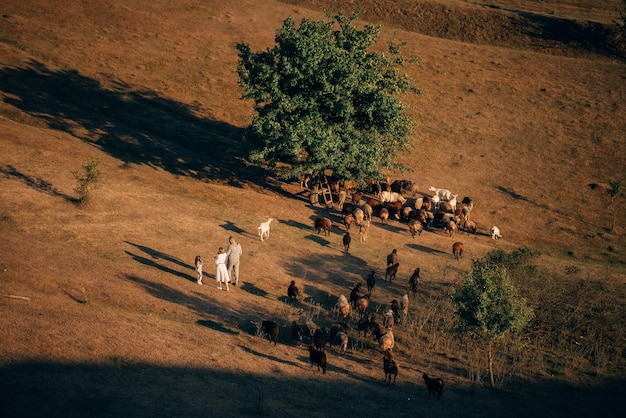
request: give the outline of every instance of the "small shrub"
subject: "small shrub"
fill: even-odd
[[[101,172],[100,168],[101,162],[100,158],[90,157],[87,163],[83,166],[81,170],[72,171],[72,174],[78,182],[75,189],[78,194],[77,204],[81,207],[88,203],[91,188],[101,179]]]

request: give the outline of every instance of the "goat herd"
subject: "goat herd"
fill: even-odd
[[[424,194],[420,196],[415,183],[406,180],[388,181],[384,183],[369,182],[366,189],[358,190],[353,182],[329,181],[325,179],[311,186],[307,183],[302,184],[310,190],[309,198],[312,205],[319,204],[319,195],[327,192],[320,187],[320,183],[331,190],[333,208],[341,211],[342,222],[345,232],[343,238],[344,252],[349,253],[351,240],[350,232],[356,227],[361,242],[365,241],[373,216],[377,216],[382,224],[395,221],[407,224],[411,236],[421,235],[424,229],[430,230],[439,229],[452,238],[458,230],[476,234],[478,229],[470,216],[475,204],[470,197],[465,197],[460,201],[447,189],[429,187],[430,195]],[[372,270],[367,279],[367,290],[360,282],[351,290],[349,299],[344,295],[340,295],[334,307],[336,315],[346,321],[354,317],[353,324],[359,337],[373,336],[383,354],[383,368],[387,385],[394,384],[400,368],[393,351],[395,343],[393,324],[401,324],[408,314],[409,298],[407,294],[403,295],[399,302],[394,299],[391,303],[390,308],[383,312],[382,324],[378,322],[374,316],[367,313],[370,297],[377,281],[376,273]],[[335,322],[329,329],[319,328],[301,311],[299,320],[291,323],[291,336],[294,341],[307,343],[311,365],[326,374],[327,364],[326,345],[336,345],[344,353],[348,344],[348,322]],[[267,320],[256,324],[258,333],[266,333],[272,343],[276,344],[280,327],[276,322]],[[430,396],[431,392],[441,397],[444,384],[442,379],[422,374]],[[387,259],[385,279],[392,283],[398,268],[397,253],[394,249]],[[318,234],[330,235],[333,223],[328,217],[317,217],[314,222],[314,228]],[[259,225],[259,236],[261,240],[268,239],[272,217]],[[301,291],[292,280],[286,292],[291,301],[297,301]],[[417,293],[420,269],[416,268],[409,280],[409,288]],[[464,253],[463,242],[455,242],[452,247],[453,256],[458,260]],[[495,225],[491,230],[492,239],[502,238],[499,229]]]

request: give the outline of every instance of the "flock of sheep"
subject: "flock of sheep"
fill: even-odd
[[[478,229],[470,216],[475,202],[468,196],[457,202],[458,194],[454,195],[447,189],[429,187],[430,195],[419,196],[414,182],[399,180],[393,182],[368,184],[368,190],[358,191],[353,184],[342,182],[331,182],[333,195],[337,196],[335,208],[340,209],[342,214],[342,222],[345,232],[343,238],[344,252],[349,252],[353,228],[357,229],[361,241],[365,241],[373,216],[377,216],[383,224],[393,221],[405,223],[412,237],[420,235],[424,229],[431,230],[437,228],[452,237],[459,230],[476,234]],[[291,323],[291,336],[296,343],[307,342],[311,365],[326,374],[327,367],[326,344],[335,345],[344,353],[348,345],[348,321],[359,335],[374,337],[383,355],[383,369],[387,385],[394,384],[400,368],[394,357],[394,324],[401,324],[408,314],[409,298],[405,293],[399,301],[394,299],[384,312],[380,323],[368,311],[369,303],[377,278],[373,270],[367,278],[367,291],[360,282],[351,290],[349,298],[341,294],[333,308],[338,321],[340,316],[343,321],[334,323],[328,328],[319,328],[305,315],[301,313],[299,320]],[[257,324],[257,332],[266,334],[271,342],[276,344],[280,326],[274,321],[267,320]],[[317,217],[313,226],[317,234],[330,235],[334,223],[328,217]],[[432,378],[424,373],[423,378],[429,392],[441,397],[443,390],[443,381],[439,378]],[[388,257],[385,278],[391,284],[398,269],[397,253],[395,249]],[[270,226],[273,219],[269,218],[258,227],[260,241],[269,238]],[[291,301],[297,301],[301,291],[292,280],[286,292]],[[409,288],[417,293],[420,269],[416,268],[409,281]],[[463,242],[454,242],[452,252],[456,260],[463,256]],[[317,195],[322,193],[319,187],[310,187],[310,203],[318,203]],[[493,226],[490,232],[493,239],[502,238],[499,228]]]

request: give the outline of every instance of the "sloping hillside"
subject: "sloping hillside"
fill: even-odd
[[[324,19],[321,8],[332,3],[289,4],[273,1],[132,0],[118,1],[6,1],[0,7],[0,403],[3,416],[299,416],[327,416],[353,413],[356,404],[366,415],[419,416],[615,416],[624,405],[626,244],[624,193],[611,204],[602,185],[625,176],[626,65],[609,54],[560,41],[563,55],[485,37],[444,39],[408,29],[396,12],[399,2],[376,2],[383,25],[379,50],[392,38],[405,43],[403,52],[420,60],[405,69],[425,94],[404,98],[418,124],[414,154],[399,156],[414,172],[388,174],[415,180],[424,194],[431,185],[474,197],[479,234],[450,237],[435,229],[412,239],[403,223],[382,224],[375,218],[366,242],[354,242],[350,255],[343,254],[341,217],[337,211],[311,204],[297,182],[280,182],[270,172],[247,164],[242,132],[252,114],[251,103],[241,101],[236,72],[236,42],[244,41],[257,51],[273,46],[274,31],[286,17]],[[540,250],[537,274],[522,286],[538,317],[527,332],[502,342],[496,349],[497,390],[484,388],[484,352],[470,339],[453,338],[447,293],[479,257],[493,249],[512,250],[522,246]],[[372,295],[371,312],[377,314],[407,291],[406,282],[413,269],[420,266],[424,283],[412,300],[407,323],[395,329],[400,373],[395,388],[383,385],[382,356],[373,339],[349,331],[351,343],[346,353],[328,347],[329,367],[325,376],[310,367],[307,350],[289,336],[290,324],[303,313],[322,327],[341,320],[332,310],[335,301],[373,270],[382,273],[386,255],[396,247],[401,256],[398,280],[392,284],[379,282]],[[242,285],[220,292],[212,281],[212,256],[234,234],[243,245]],[[75,175],[92,156],[99,159],[103,177],[86,207],[78,207]],[[443,399],[428,399],[421,376],[424,371],[447,381]],[[255,322],[275,319],[282,327],[275,347],[257,334]],[[330,237],[318,236],[311,228],[316,216],[328,216],[335,222]],[[198,253],[205,259],[205,286],[196,285],[192,262]],[[292,279],[301,287],[304,296],[295,304],[286,303],[286,288]],[[268,215],[274,218],[269,240],[260,242],[255,229]],[[507,9],[540,12],[497,2],[502,7],[479,8],[492,16],[509,16]],[[468,252],[456,262],[449,251],[453,241],[463,240]],[[466,15],[466,3],[447,5],[448,15]],[[495,242],[486,234],[494,223],[501,228],[504,238]],[[615,231],[610,231],[612,214],[617,213]],[[582,9],[568,9],[564,18]],[[366,9],[359,24],[369,19]]]

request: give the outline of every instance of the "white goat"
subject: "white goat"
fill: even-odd
[[[457,198],[458,194],[456,195],[452,195],[452,197],[449,201],[448,203],[452,206],[453,210],[456,210],[457,206]]]
[[[500,238],[502,238],[502,236],[498,227],[497,226],[493,226],[491,230],[491,236],[493,240]]]
[[[434,192],[435,195],[437,195],[443,199],[448,200],[450,200],[451,194],[451,192],[447,189],[436,188],[432,186],[430,186],[429,190]]]
[[[258,228],[258,231],[261,242],[265,239],[269,238],[270,232],[270,225],[273,219],[273,218],[269,217],[266,221],[261,223]]]

